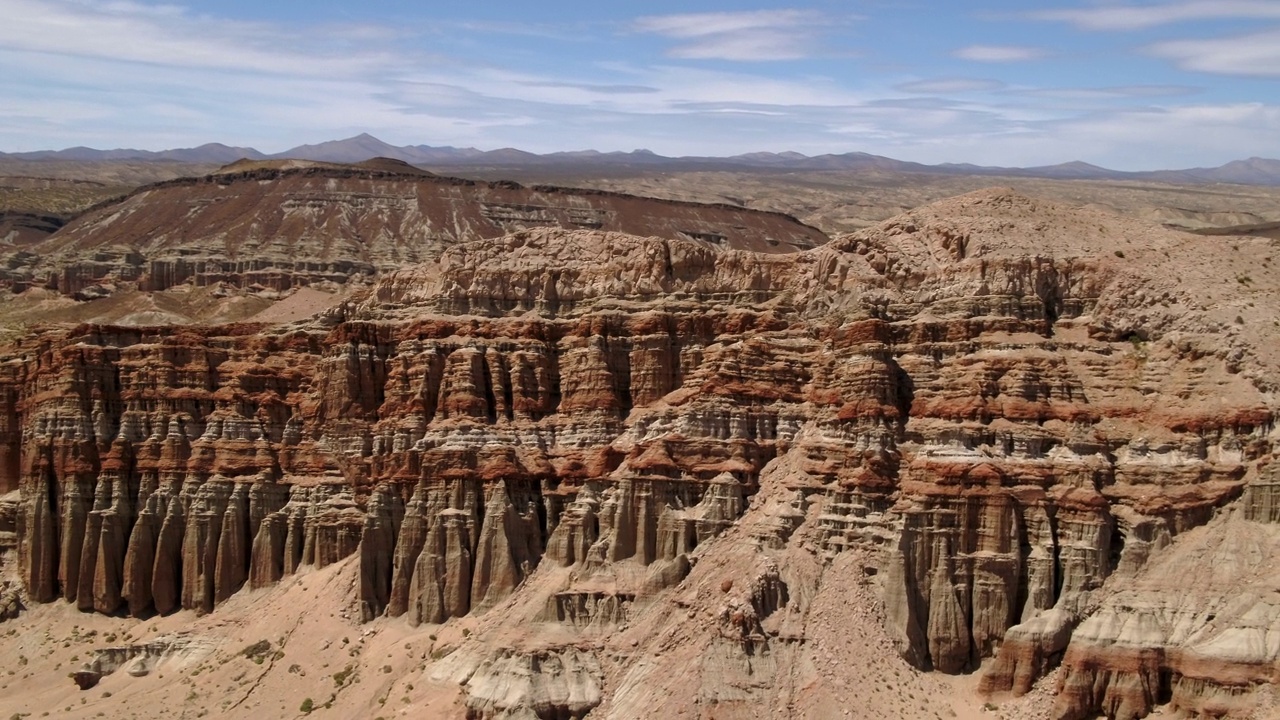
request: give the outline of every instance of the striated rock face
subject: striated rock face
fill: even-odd
[[[1270,353],[1280,274],[1260,262],[1274,251],[1267,240],[1245,241],[1231,258],[1205,240],[991,190],[931,206],[801,254],[764,255],[678,240],[595,231],[529,230],[449,248],[436,261],[388,274],[364,297],[305,323],[274,329],[249,325],[157,330],[87,326],[46,330],[9,347],[0,368],[0,488],[20,488],[15,523],[23,579],[32,600],[138,615],[188,608],[207,613],[245,586],[264,587],[300,570],[358,556],[360,613],[432,624],[527,604],[529,622],[552,634],[498,655],[468,650],[437,681],[463,685],[471,717],[578,717],[597,706],[625,717],[653,664],[620,670],[585,641],[659,612],[689,577],[724,572],[723,599],[708,626],[707,656],[744,685],[703,694],[735,707],[768,702],[752,688],[801,664],[808,636],[797,630],[827,567],[854,553],[885,604],[884,624],[897,651],[916,667],[958,674],[990,662],[981,682],[986,693],[1023,693],[1050,668],[1062,664],[1058,717],[1140,716],[1162,702],[1206,713],[1224,703],[1247,705],[1253,685],[1270,681],[1277,657],[1271,563],[1280,503],[1274,471],[1277,360]],[[1201,287],[1159,269],[1169,262],[1218,280],[1249,264],[1252,280]],[[742,556],[717,570],[727,532]],[[1205,580],[1166,592],[1189,565]],[[651,632],[702,620],[665,614]]]
[[[386,270],[434,259],[444,247],[475,239],[496,238],[515,230],[544,227],[586,228],[698,241],[709,246],[781,253],[814,247],[828,241],[822,232],[785,215],[725,205],[708,205],[651,199],[609,192],[438,177],[403,163],[382,159],[351,166],[295,161],[239,162],[203,178],[183,178],[146,186],[117,201],[109,201],[89,210],[49,237],[22,230],[22,250],[0,274],[0,282],[17,291],[37,284],[85,301],[128,287],[157,292],[184,285],[229,287],[279,293],[300,286],[367,282]],[[0,237],[6,230],[6,220],[0,216]]]
[[[64,218],[53,215],[12,210],[2,210],[0,214],[0,243],[14,247],[23,247],[35,244],[58,230],[65,222]]]
[[[1246,487],[1245,497],[1228,513],[1190,532],[1125,582],[1112,585],[1097,609],[1077,626],[1064,658],[1055,715],[1064,718],[1085,718],[1101,714],[1122,718],[1143,717],[1158,705],[1168,704],[1193,716],[1248,716],[1255,708],[1251,690],[1280,680],[1280,581],[1274,569],[1280,558],[1280,528],[1267,512],[1269,488],[1275,488],[1276,470],[1268,468]]]

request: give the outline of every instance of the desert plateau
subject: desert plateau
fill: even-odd
[[[645,4],[194,3],[189,0],[0,0],[0,717],[12,720],[793,720],[1280,720],[1280,158],[1280,2],[1180,0],[775,5],[735,0]]]
[[[1195,188],[1134,189],[1123,211],[990,187],[923,205],[850,233],[826,232],[773,210],[439,176],[390,159],[352,165],[311,161],[239,161],[203,177],[160,181],[93,205],[32,244],[11,236],[3,366],[0,523],[6,586],[0,649],[15,661],[0,683],[0,713],[86,717],[296,717],[843,717],[853,706],[899,717],[1141,717],[1171,712],[1263,717],[1275,706],[1280,476],[1272,463],[1278,344],[1275,239],[1230,226],[1196,233],[1150,222],[1162,195]],[[1280,207],[1270,187],[1214,189],[1252,199],[1248,219],[1263,223]],[[792,211],[812,193],[764,176],[759,192]],[[1111,192],[1110,186],[1057,180],[1046,194]],[[685,181],[712,188],[701,172],[667,181],[674,196]]]

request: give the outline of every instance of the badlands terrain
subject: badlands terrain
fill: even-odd
[[[144,164],[92,178],[18,173],[6,178],[0,402],[0,717],[934,718],[1279,717],[1280,647],[1280,434],[1280,269],[1275,264],[1280,192],[1260,186],[860,172],[606,172],[536,168],[498,178],[380,160],[349,164],[259,158],[167,177],[178,165]]]

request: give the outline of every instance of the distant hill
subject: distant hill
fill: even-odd
[[[985,166],[967,163],[928,165],[860,152],[808,156],[794,152],[756,152],[726,157],[697,156],[667,157],[643,149],[629,152],[602,152],[591,150],[537,154],[511,148],[483,151],[478,149],[422,145],[395,146],[366,133],[349,138],[298,146],[277,154],[265,154],[255,149],[212,143],[193,148],[152,151],[129,149],[100,150],[84,147],[20,153],[0,153],[0,161],[7,158],[30,161],[49,160],[92,162],[135,160],[226,164],[241,159],[299,159],[319,162],[356,163],[378,157],[388,158],[419,166],[433,165],[494,167],[563,166],[618,166],[668,168],[672,170],[735,170],[750,169],[905,172],[956,175],[993,175],[1064,179],[1101,180],[1149,180],[1177,183],[1222,183],[1280,186],[1280,160],[1255,157],[1233,161],[1218,167],[1135,172],[1117,171],[1078,161],[1029,168]]]
[[[17,153],[0,153],[0,159],[9,158],[20,160],[57,160],[87,162],[130,160],[171,161],[197,163],[229,163],[241,159],[262,159],[268,157],[253,148],[232,147],[219,143],[208,143],[198,147],[157,151],[128,149],[99,150],[86,147],[75,147],[57,151],[40,151]]]
[[[0,213],[0,239],[23,254],[0,259],[0,287],[20,291],[34,285],[86,300],[115,289],[117,282],[135,283],[140,290],[160,292],[187,282],[198,288],[225,282],[244,290],[268,289],[275,293],[322,283],[333,287],[434,258],[450,246],[533,228],[619,232],[638,236],[700,241],[704,246],[778,254],[813,248],[828,242],[825,233],[788,215],[721,204],[704,204],[642,197],[607,191],[441,177],[394,159],[380,158],[353,165],[293,159],[238,160],[209,175],[176,179],[144,186],[121,198],[105,201],[70,220],[24,213]]]
[[[1186,172],[1209,181],[1216,182],[1247,184],[1272,185],[1280,184],[1280,160],[1253,157],[1246,160],[1233,161],[1216,168],[1197,168]]]

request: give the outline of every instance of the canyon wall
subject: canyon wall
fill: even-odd
[[[865,557],[896,651],[919,669],[983,673],[984,692],[1020,694],[1061,663],[1056,717],[1137,717],[1166,702],[1189,708],[1248,703],[1251,687],[1275,680],[1277,617],[1265,577],[1241,597],[1212,573],[1250,578],[1278,546],[1274,360],[1265,357],[1276,311],[1277,272],[1259,264],[1273,249],[1263,240],[1226,259],[1200,239],[991,191],[948,201],[804,253],[771,257],[705,243],[591,231],[535,230],[449,248],[434,262],[385,275],[365,297],[297,325],[166,328],[64,327],[26,336],[6,350],[0,369],[0,495],[16,490],[11,520],[28,597],[105,613],[210,612],[243,587],[264,587],[300,570],[357,556],[362,617],[405,616],[410,624],[439,623],[524,599],[539,623],[589,635],[646,612],[682,618],[672,595],[716,567],[746,573],[708,632],[728,661],[788,663],[781,618],[809,611],[813,578],[848,554]],[[638,680],[602,690],[602,656],[565,643],[513,662],[559,668],[539,714],[576,717],[600,705],[622,713]],[[1214,263],[1255,263],[1251,282],[1214,286],[1215,302],[1159,270],[1156,257],[1225,274]],[[477,717],[499,716],[508,707],[475,676],[468,702]],[[1175,573],[1207,573],[1180,604],[1161,591]],[[1253,548],[1233,569],[1215,568],[1207,545]],[[778,564],[779,552],[808,559]]]

